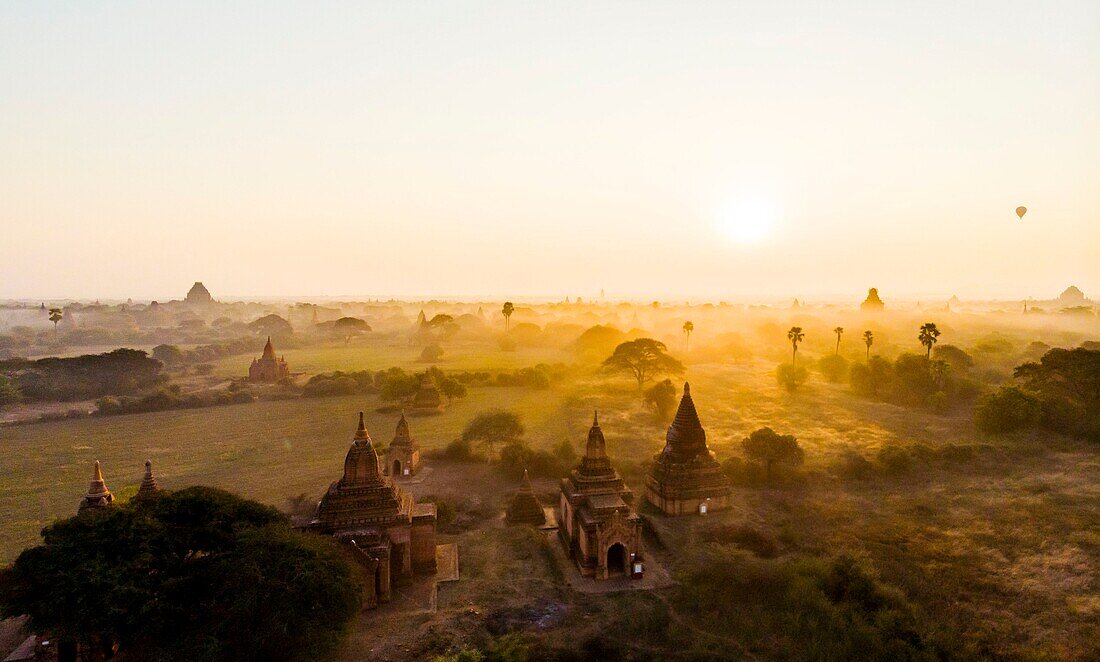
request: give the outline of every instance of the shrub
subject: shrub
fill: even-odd
[[[835,383],[840,382],[847,378],[849,369],[849,363],[844,357],[834,354],[823,357],[819,360],[817,365],[818,369],[826,379],[827,381]]]
[[[808,375],[807,370],[801,366],[789,364],[780,364],[776,370],[776,376],[778,384],[790,392],[794,392],[806,382]]]
[[[982,397],[974,407],[974,423],[979,430],[990,433],[1005,433],[1035,427],[1043,418],[1043,405],[1039,397],[1016,386],[1004,386],[999,389]]]
[[[877,461],[888,473],[902,473],[908,471],[912,464],[913,458],[911,452],[905,448],[897,446],[883,446],[879,451],[877,455]]]

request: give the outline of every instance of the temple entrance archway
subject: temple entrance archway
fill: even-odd
[[[607,568],[609,576],[614,576],[627,574],[628,570],[627,565],[627,555],[625,547],[622,543],[615,543],[608,548],[607,553]]]
[[[401,476],[401,462],[398,458],[393,461],[391,475],[395,477]]]

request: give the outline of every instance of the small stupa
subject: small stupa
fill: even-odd
[[[150,496],[158,492],[160,488],[153,474],[151,460],[145,460],[145,472],[137,493],[136,497],[145,497]]]
[[[412,414],[432,414],[441,412],[444,408],[441,395],[430,375],[425,373],[421,380],[419,389],[412,400],[411,407]]]
[[[506,512],[506,519],[509,524],[522,524],[538,526],[544,525],[546,521],[544,510],[535,493],[531,484],[527,470],[525,468],[520,488],[512,498]]]
[[[97,459],[94,464],[94,473],[87,493],[82,499],[78,508],[78,512],[91,508],[99,508],[109,506],[114,500],[113,495],[107,487],[103,478],[100,462]]]
[[[866,299],[862,302],[860,307],[863,312],[876,312],[884,310],[884,303],[880,297],[877,288],[872,287],[868,291]]]

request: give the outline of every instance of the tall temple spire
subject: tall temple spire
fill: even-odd
[[[276,358],[274,349],[271,341],[271,337],[269,335],[263,350],[262,358],[274,360]]]
[[[706,450],[706,435],[700,421],[691,395],[689,383],[685,382],[682,397],[674,419],[667,432],[666,439],[666,446],[681,453],[692,453]]]
[[[360,412],[358,426],[351,446],[345,459],[344,484],[368,484],[382,481],[378,455],[365,426],[363,412]]]
[[[606,457],[606,442],[598,421],[598,413],[594,412],[593,422],[588,434],[588,438],[586,446],[586,457],[595,459]]]
[[[358,415],[358,426],[354,437],[356,440],[365,439],[369,440],[370,438],[365,426],[364,414],[361,410]]]
[[[145,460],[145,471],[144,476],[137,493],[138,498],[151,495],[159,491],[159,487],[153,473],[151,460]]]
[[[112,503],[114,499],[113,495],[107,487],[103,478],[100,462],[97,459],[94,464],[94,473],[87,493],[81,501],[77,511],[82,511],[88,508],[104,507]]]

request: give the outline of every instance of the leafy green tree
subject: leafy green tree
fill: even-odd
[[[6,617],[27,613],[31,630],[51,632],[61,641],[79,642],[86,650],[97,651],[116,643],[127,659],[174,660],[216,660],[233,659],[308,660],[326,657],[335,652],[360,608],[360,578],[345,554],[332,539],[299,533],[274,509],[213,488],[194,487],[176,492],[166,492],[101,509],[89,509],[72,518],[56,522],[43,529],[43,544],[24,551],[0,577],[0,614]]]
[[[932,349],[941,333],[938,329],[935,323],[927,322],[920,327],[918,338],[920,342],[926,349],[926,358],[930,359]]]
[[[802,328],[797,326],[794,326],[788,331],[787,336],[792,345],[792,365],[797,364],[797,356],[798,344],[803,341],[805,335]]]
[[[753,432],[742,441],[742,447],[749,458],[764,465],[767,479],[770,483],[773,476],[773,469],[776,465],[795,466],[801,465],[804,459],[804,453],[793,435],[780,435],[769,427],[764,427]]]
[[[271,314],[261,317],[248,324],[248,327],[254,334],[278,337],[285,337],[293,334],[293,328],[287,320],[275,314]]]
[[[677,406],[677,390],[670,379],[665,379],[655,384],[645,391],[645,402],[654,408],[655,414],[658,422],[664,424],[671,422]]]
[[[510,319],[513,313],[514,313],[515,307],[513,303],[508,301],[503,304],[502,309],[502,313],[505,319],[506,325],[506,333],[510,327]]]
[[[154,347],[151,354],[153,358],[159,361],[165,365],[175,365],[183,362],[184,358],[184,353],[177,345],[162,344]]]
[[[60,321],[62,321],[64,314],[62,309],[58,308],[49,308],[49,320],[54,324],[55,328],[55,336],[56,334],[57,328]]]
[[[398,368],[394,368],[381,374],[381,380],[376,379],[380,393],[380,397],[384,400],[391,402],[408,399],[415,395],[419,388],[420,381],[415,375],[411,375]]]
[[[893,366],[885,359],[877,355],[869,358],[866,364],[854,364],[850,367],[849,376],[850,385],[853,391],[861,395],[872,397],[877,397],[890,385],[893,379]]]
[[[1014,385],[1000,387],[1001,388],[980,398],[974,407],[974,424],[980,431],[994,433],[1003,433],[1026,429],[1036,426],[1041,420],[1043,412],[1042,402],[1038,396]]]
[[[1015,369],[1014,376],[1023,382],[1027,389],[1039,394],[1043,401],[1043,427],[1100,442],[1100,350],[1081,348],[1069,350],[1057,348],[1049,350],[1038,362],[1025,363]]]
[[[449,404],[456,398],[464,398],[468,395],[466,386],[453,377],[446,377],[440,381],[439,386],[440,391],[447,399]]]
[[[667,353],[667,348],[664,343],[650,338],[641,338],[622,343],[617,346],[612,355],[603,361],[602,365],[605,370],[614,372],[616,371],[628,373],[636,380],[640,391],[646,382],[661,374],[682,374],[685,369],[682,363]]]
[[[863,340],[866,346],[866,355],[868,362],[870,359],[869,353],[874,341],[873,334],[871,330],[866,330],[863,334]]]
[[[844,332],[844,328],[839,326],[834,328],[833,332],[837,335],[836,349],[835,353],[838,357],[839,353],[839,349],[841,341],[841,338]]]
[[[363,319],[352,317],[341,317],[335,321],[332,328],[334,334],[344,338],[345,346],[349,344],[351,338],[372,330],[369,324]]]
[[[496,444],[506,444],[520,441],[525,431],[519,416],[512,412],[498,409],[481,412],[466,425],[461,435],[461,440],[468,443],[475,442],[479,443],[487,449],[489,456],[493,457]]]
[[[685,351],[690,351],[690,336],[694,330],[694,326],[693,322],[689,320],[684,322],[682,329],[685,336]]]

